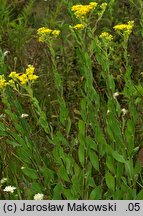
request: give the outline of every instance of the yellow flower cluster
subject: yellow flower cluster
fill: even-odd
[[[129,33],[131,33],[132,30],[134,26],[134,21],[129,21],[128,24],[120,24],[116,25],[113,27],[115,30],[122,31]]]
[[[28,65],[28,68],[27,68],[25,73],[21,74],[22,73],[11,72],[9,75],[9,77],[13,80],[10,80],[8,84],[10,85],[14,83],[11,81],[20,81],[20,84],[23,85],[27,84],[29,81],[34,81],[38,79],[36,78],[40,77],[34,74],[35,69],[32,65]]]
[[[10,73],[9,76],[11,78],[14,80],[17,80],[19,76],[19,74],[18,74],[14,71]]]
[[[99,37],[99,38],[104,39],[107,41],[112,41],[113,40],[113,36],[107,32],[102,32],[100,36]]]
[[[7,84],[5,79],[4,76],[5,75],[0,75],[0,89],[4,89]]]
[[[72,27],[72,28],[77,30],[81,30],[85,28],[85,25],[83,24],[77,24]]]
[[[107,5],[107,3],[102,3],[100,6],[101,9],[104,10],[106,9]]]
[[[96,8],[97,4],[96,2],[91,2],[87,5],[81,5],[83,4],[73,5],[71,9],[74,13],[76,17],[76,18],[80,19],[84,19],[87,14]]]
[[[48,40],[49,39],[54,38],[52,37],[57,38],[55,37],[59,36],[60,32],[59,30],[53,30],[46,27],[42,27],[37,30],[37,35],[38,33],[39,39],[38,38],[39,42],[44,42]]]
[[[98,15],[100,16],[104,15],[103,14],[106,9],[107,5],[107,3],[102,3],[100,6],[101,11],[98,12]]]

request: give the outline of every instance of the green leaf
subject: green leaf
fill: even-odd
[[[119,185],[122,177],[123,176],[124,168],[124,164],[122,163],[117,163],[116,168],[116,184]]]
[[[67,135],[69,135],[71,127],[71,121],[69,117],[68,117],[67,121],[67,125],[66,130]]]
[[[9,130],[8,133],[9,135],[10,133],[12,141],[17,141],[15,142],[22,146],[24,146],[26,144],[24,139],[22,139],[24,138],[20,136],[20,135],[13,132]]]
[[[112,151],[112,155],[117,161],[122,163],[126,163],[126,161],[122,155],[121,155],[116,151]]]
[[[20,161],[21,159],[24,163],[28,164],[26,163],[31,164],[31,157],[33,157],[33,153],[31,152],[30,148],[29,148],[25,146],[19,146],[21,147],[17,148],[17,154],[20,158]]]
[[[89,157],[92,165],[98,172],[99,170],[99,159],[95,152],[91,150],[89,152]]]
[[[66,158],[65,156],[65,162],[67,173],[68,174],[72,174],[71,170],[72,158],[71,158],[67,156]]]
[[[109,153],[113,156],[116,161],[117,159],[117,161],[122,163],[126,163],[126,161],[123,156],[118,153],[118,152],[113,150],[109,145],[106,145],[107,148]]]
[[[11,112],[10,110],[6,109],[5,112],[10,118],[12,121],[18,122],[19,120],[19,119],[16,114]]]
[[[132,72],[132,70],[131,66],[128,66],[126,69],[126,73],[124,75],[125,81],[128,80],[126,81],[131,80],[130,76]]]
[[[0,131],[0,137],[7,136],[8,134],[6,132],[2,131]]]
[[[31,188],[30,188],[33,194],[35,194],[41,192],[41,184],[40,184],[36,182],[32,182],[32,184]]]
[[[64,136],[63,135],[60,131],[56,131],[58,132],[54,135],[54,143],[56,144],[67,145],[68,143]]]
[[[113,93],[114,91],[115,93],[115,86],[114,79],[111,73],[108,77],[109,85],[109,86]]]
[[[141,173],[142,169],[141,161],[137,160],[135,164],[134,170],[135,174],[139,175],[137,174]]]
[[[85,153],[84,146],[82,145],[80,145],[78,151],[78,157],[80,162],[83,168],[84,164]]]
[[[94,188],[95,186],[95,181],[94,177],[91,177],[91,173],[90,172],[89,185],[90,187]]]
[[[116,115],[115,117],[113,113],[112,115],[108,115],[108,123],[107,123],[110,128],[110,129],[112,132],[114,139],[120,148],[120,146],[123,146],[123,142],[121,128],[120,129],[121,125],[119,121],[118,119],[117,121]]]
[[[143,189],[137,194],[136,199],[137,200],[143,200]]]
[[[83,135],[85,135],[85,122],[81,120],[80,119],[78,125],[79,129],[79,133]]]
[[[5,131],[6,130],[6,126],[1,122],[0,123],[0,131]]]
[[[105,150],[105,146],[107,145],[106,142],[105,137],[102,130],[99,125],[98,125],[95,130],[96,130],[95,133],[95,137],[97,145],[98,143],[99,150],[99,154],[102,156],[104,156],[106,148]]]
[[[106,129],[106,133],[107,133],[109,137],[112,142],[114,141],[114,136],[112,131],[108,123]],[[107,114],[110,115],[110,114],[111,113]]]
[[[6,144],[7,143],[13,146],[14,147],[21,146],[18,142],[9,140],[6,140]]]
[[[114,158],[110,156],[107,156],[106,161],[106,165],[110,172],[113,172],[111,173],[115,174],[115,169],[114,162]]]
[[[125,135],[127,143],[127,144],[129,147],[129,153],[132,153],[132,149],[134,148],[134,142],[135,132],[135,128],[133,120],[129,119],[127,122],[127,126],[125,131]]]
[[[19,171],[17,164],[17,159],[16,161],[15,157],[13,157],[13,160],[9,161],[11,160],[7,161],[9,164],[9,169],[12,170],[13,174],[17,174]]]
[[[86,121],[86,101],[84,97],[81,102],[81,115],[83,120]]]
[[[97,145],[95,141],[89,136],[87,136],[86,139],[87,147],[90,149],[97,150]]]
[[[57,90],[61,89],[62,83],[61,76],[60,75],[57,71],[54,73],[55,77],[55,81],[56,87],[59,89]]]
[[[58,173],[61,179],[62,179],[67,182],[69,182],[70,181],[68,176],[67,173],[67,172],[64,166],[61,166],[58,171]]]
[[[133,160],[131,159],[127,161],[126,160],[125,167],[126,174],[129,178],[133,178],[134,177],[134,173]]]
[[[84,153],[85,149],[85,122],[81,120],[79,120],[78,127],[79,127],[79,131],[78,138],[79,142],[78,157],[80,162],[83,168],[84,164],[84,157],[85,151]]]
[[[105,180],[108,188],[113,191],[115,190],[115,180],[113,176],[108,172],[105,174]]]
[[[20,121],[17,125],[17,123],[15,124],[14,122],[14,126],[18,133],[22,135],[26,134],[25,133],[24,129],[23,128],[20,124]]]
[[[68,116],[68,110],[66,106],[66,104],[64,100],[60,100],[60,121],[65,127],[65,121],[67,120]]]
[[[75,173],[72,177],[71,182],[72,180],[72,193],[75,198],[76,196],[76,199],[79,199],[81,197],[82,193],[83,186],[82,188],[83,180],[83,172],[78,173],[80,174]]]
[[[57,164],[62,164],[62,161],[59,154],[59,146],[58,145],[53,149],[52,156],[53,154],[53,160],[54,158]]]
[[[61,196],[63,189],[62,183],[61,185],[60,183],[56,185],[53,190],[53,198],[51,199],[56,200],[60,200],[63,198]]]
[[[90,195],[89,200],[98,200],[102,198],[101,196],[102,194],[102,187],[100,186],[98,186],[94,189],[93,189]]]
[[[22,172],[27,176],[32,179],[36,179],[35,180],[39,178],[39,177],[36,170],[35,170],[31,168],[25,167],[26,168],[22,169]]]
[[[140,146],[136,147],[132,150],[131,155],[132,156],[133,156],[139,151],[140,147],[138,147]]]
[[[51,182],[54,178],[54,172],[46,167],[42,167],[40,170],[40,171],[42,174],[45,180],[46,184],[51,184]]]
[[[116,99],[116,113],[117,111],[119,118],[121,114],[121,108],[120,104]]]
[[[63,193],[67,200],[75,200],[76,199],[73,195],[71,191],[71,189],[65,189],[64,188]]]
[[[38,114],[40,114],[39,121],[39,126],[40,124],[46,133],[50,133],[50,129],[46,118],[46,114],[42,111]]]

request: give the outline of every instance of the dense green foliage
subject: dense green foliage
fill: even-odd
[[[143,143],[143,83],[143,0],[97,0],[97,6],[94,11],[83,20],[78,19],[71,9],[74,4],[89,4],[91,1],[69,0],[54,1],[34,0],[22,1],[0,0],[0,124],[0,180],[0,199],[32,199],[36,193],[44,194],[44,199],[143,199],[143,179],[142,175],[143,155],[142,151]],[[24,73],[28,65],[33,65],[35,69],[35,74],[40,77],[26,86],[16,83],[15,89],[12,85],[3,86],[1,79],[9,80],[9,74],[13,71]],[[53,38],[40,42],[38,40],[37,30],[42,27],[59,30],[60,34]],[[5,192],[4,188],[11,185],[16,188],[13,193]],[[83,29],[73,28],[77,23],[82,23]],[[121,30],[113,28],[119,24],[124,24]],[[131,20],[132,26],[129,31]]]

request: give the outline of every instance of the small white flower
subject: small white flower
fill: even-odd
[[[21,118],[25,118],[29,116],[28,114],[24,113],[21,115]]]
[[[6,192],[8,192],[13,193],[16,188],[17,187],[11,186],[6,186],[3,191]]]
[[[7,182],[7,178],[2,178],[0,182],[2,184],[6,182]]]
[[[123,113],[123,116],[127,114],[128,111],[124,108],[120,111]]]
[[[22,165],[21,170],[25,169],[25,166],[24,168]]]
[[[38,193],[34,195],[34,200],[43,200],[44,195],[39,193]]]
[[[9,53],[11,52],[9,51],[5,51],[3,55],[4,55],[4,57]]]
[[[113,95],[113,97],[114,99],[119,96],[119,92],[115,92]]]
[[[107,110],[107,116],[110,112],[110,110]]]

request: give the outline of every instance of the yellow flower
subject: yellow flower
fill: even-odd
[[[84,29],[85,27],[85,25],[83,24],[77,24],[71,28],[78,30],[78,29],[81,30],[79,29]]]
[[[42,27],[37,30],[37,33],[39,37],[38,41],[39,39],[39,42],[43,42],[46,41],[46,40],[50,35],[52,31],[52,30],[46,27]]]
[[[7,85],[12,86],[10,87],[15,87],[15,83],[13,79],[10,79],[7,83]]]
[[[134,21],[128,21],[128,26],[132,26],[133,29],[134,26]]]
[[[91,11],[96,8],[97,4],[96,2],[90,2],[89,5],[84,5],[80,4],[76,5],[73,5],[71,9],[74,13],[76,17],[76,18],[83,19],[84,19],[85,16]]]
[[[88,6],[89,9],[92,10],[96,8],[97,4],[96,2],[90,2]]]
[[[129,21],[128,24],[120,24],[116,25],[113,27],[115,30],[122,31],[129,33],[131,33],[132,30],[134,26],[134,21]]]
[[[99,38],[104,39],[109,41],[113,40],[113,36],[107,32],[102,32],[100,36],[99,37]]]
[[[37,30],[38,37],[39,35],[38,41],[40,42],[44,42],[48,40],[48,39],[52,39],[53,35],[55,37],[59,36],[60,32],[59,30],[53,30],[46,27],[42,27]]]
[[[76,11],[80,10],[80,8],[84,5],[78,4],[80,5],[73,5],[71,9],[72,11]]]
[[[38,76],[34,74],[35,68],[33,65],[28,65],[28,68],[26,70],[27,79],[31,81],[37,80],[36,79],[40,76]]]
[[[26,74],[22,74],[21,76],[20,74],[18,78],[21,84],[22,85],[23,85],[27,84],[29,80],[28,81],[28,76]]]
[[[38,40],[38,42],[44,42],[44,39],[41,37],[39,37]]]
[[[7,84],[5,79],[4,76],[5,75],[0,75],[0,89],[4,89],[5,88]]]
[[[107,5],[107,3],[102,3],[100,6],[101,9],[104,10],[106,9]]]
[[[39,34],[49,34],[53,31],[52,30],[46,27],[42,27],[38,29],[37,32]]]
[[[59,30],[53,30],[52,33],[52,35],[56,37],[59,36],[60,32]]]
[[[26,85],[29,81],[34,81],[38,79],[36,78],[40,77],[34,74],[35,70],[35,67],[34,66],[29,64],[27,68],[26,69],[25,73],[17,73],[14,71],[9,74],[10,79],[11,78],[7,83],[7,85],[11,86],[11,87],[15,88],[15,83],[16,81],[20,81],[21,86],[22,85]]]
[[[35,75],[28,75],[28,80],[35,81],[33,80],[37,80],[39,76]]]
[[[28,68],[26,70],[26,74],[28,75],[32,75],[34,73],[35,69],[33,66],[34,65],[28,65]]]
[[[18,74],[14,71],[10,73],[9,76],[11,78],[14,80],[16,80],[19,76],[19,74]]]
[[[97,6],[97,3],[95,2],[90,2],[89,5],[93,7],[93,8]]]
[[[30,81],[32,81],[37,80],[39,76],[35,75],[34,72],[35,70],[34,66],[30,65],[29,64],[27,70],[26,68],[26,73],[19,75],[18,78],[21,84],[21,85],[25,85],[26,84]]]

